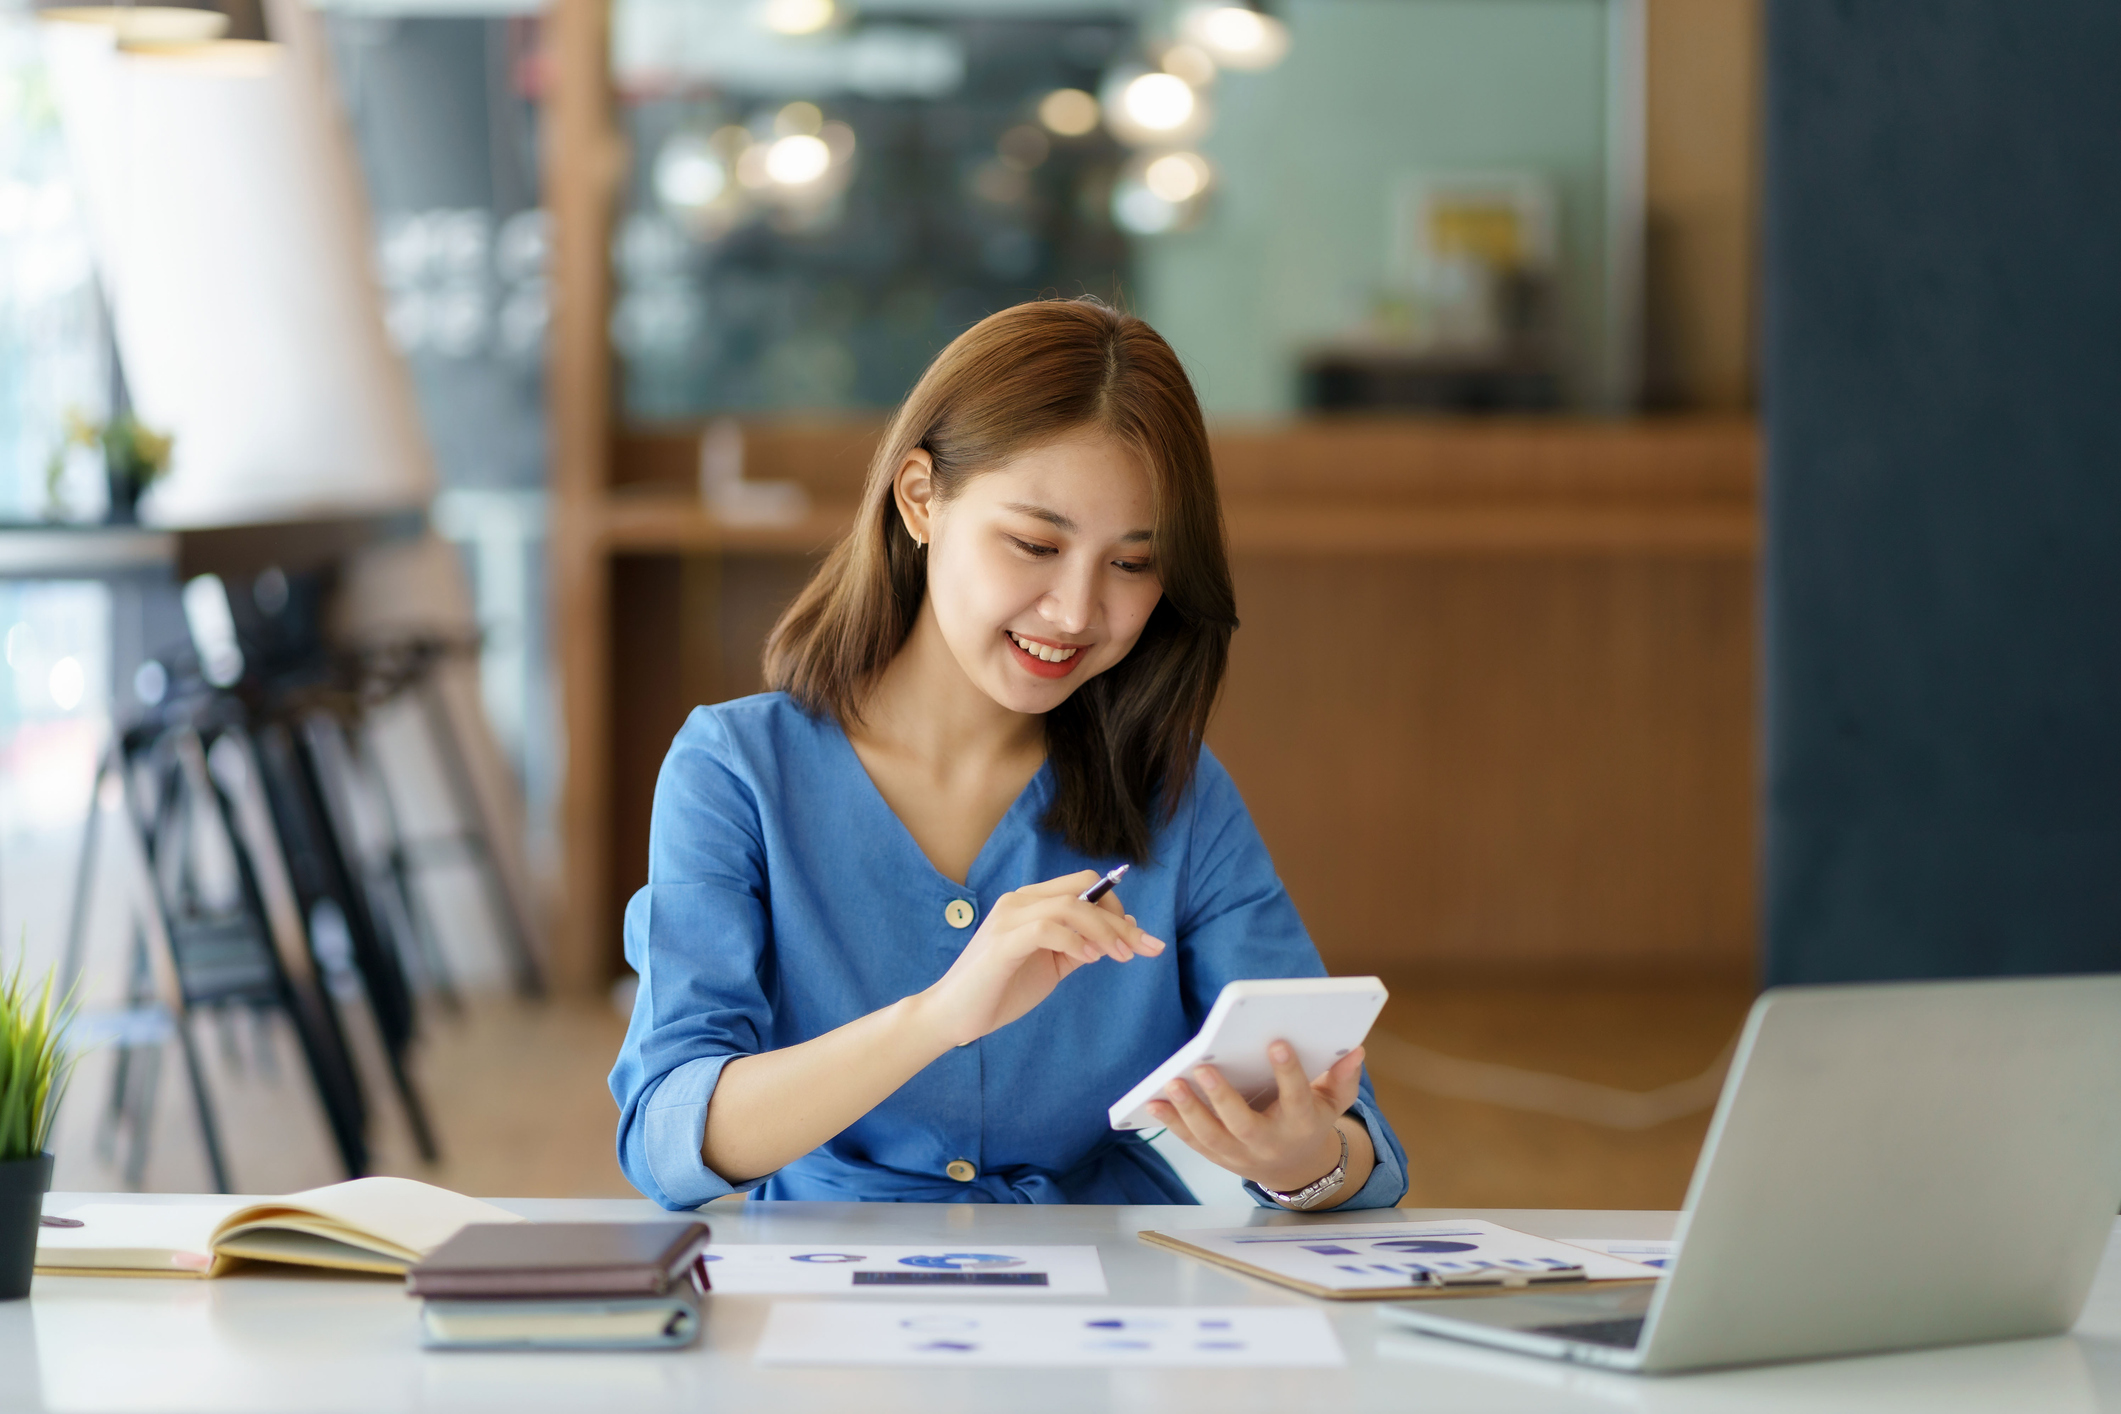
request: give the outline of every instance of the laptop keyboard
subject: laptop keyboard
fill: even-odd
[[[1645,1317],[1634,1317],[1544,1325],[1529,1328],[1532,1332],[1560,1338],[1621,1348],[1632,1348],[1639,1344]]]

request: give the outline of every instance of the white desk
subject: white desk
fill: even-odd
[[[2071,1337],[1658,1379],[1609,1374],[1390,1331],[1367,1303],[1326,1303],[1349,1361],[1343,1370],[1178,1371],[1018,1370],[968,1371],[759,1369],[749,1358],[772,1297],[711,1297],[700,1347],[675,1353],[531,1354],[423,1352],[416,1345],[416,1304],[394,1283],[359,1277],[257,1276],[211,1281],[38,1277],[31,1300],[0,1304],[0,1411],[399,1411],[727,1411],[767,1414],[1020,1414],[1117,1410],[1137,1414],[1289,1414],[1293,1411],[1711,1411],[1715,1414],[2029,1410],[2049,1414],[2121,1409],[2121,1235],[2115,1238],[2080,1329]],[[790,1204],[715,1205],[707,1214],[720,1241],[928,1240],[1098,1245],[1115,1304],[1309,1304],[1305,1298],[1137,1243],[1138,1229],[1293,1221],[1251,1209]],[[1354,1218],[1481,1216],[1549,1236],[1669,1236],[1671,1213],[1402,1210]],[[529,1218],[622,1219],[657,1213],[646,1201],[503,1201]],[[46,1211],[62,1211],[95,1195],[51,1195]]]

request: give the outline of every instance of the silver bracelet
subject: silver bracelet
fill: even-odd
[[[1341,1188],[1345,1181],[1349,1145],[1346,1129],[1336,1122],[1335,1129],[1340,1141],[1340,1154],[1335,1166],[1324,1176],[1291,1192],[1281,1192],[1261,1187],[1261,1191],[1280,1205],[1293,1210],[1302,1211],[1314,1208]]]

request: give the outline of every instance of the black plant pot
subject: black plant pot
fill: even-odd
[[[106,473],[109,497],[105,523],[116,525],[131,525],[138,523],[138,504],[145,490],[137,476],[108,469]]]
[[[47,1152],[28,1159],[0,1161],[0,1301],[26,1297],[30,1291],[43,1199],[48,1190],[53,1171],[53,1155]]]

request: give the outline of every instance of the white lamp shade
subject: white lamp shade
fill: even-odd
[[[70,157],[84,201],[134,410],[144,424],[175,436],[171,470],[143,506],[150,520],[173,525],[227,524],[422,505],[435,482],[407,372],[388,342],[369,255],[370,221],[349,134],[335,105],[315,18],[294,0],[273,0],[268,9],[276,42],[154,43],[118,30],[119,11],[43,11],[46,50]]]

